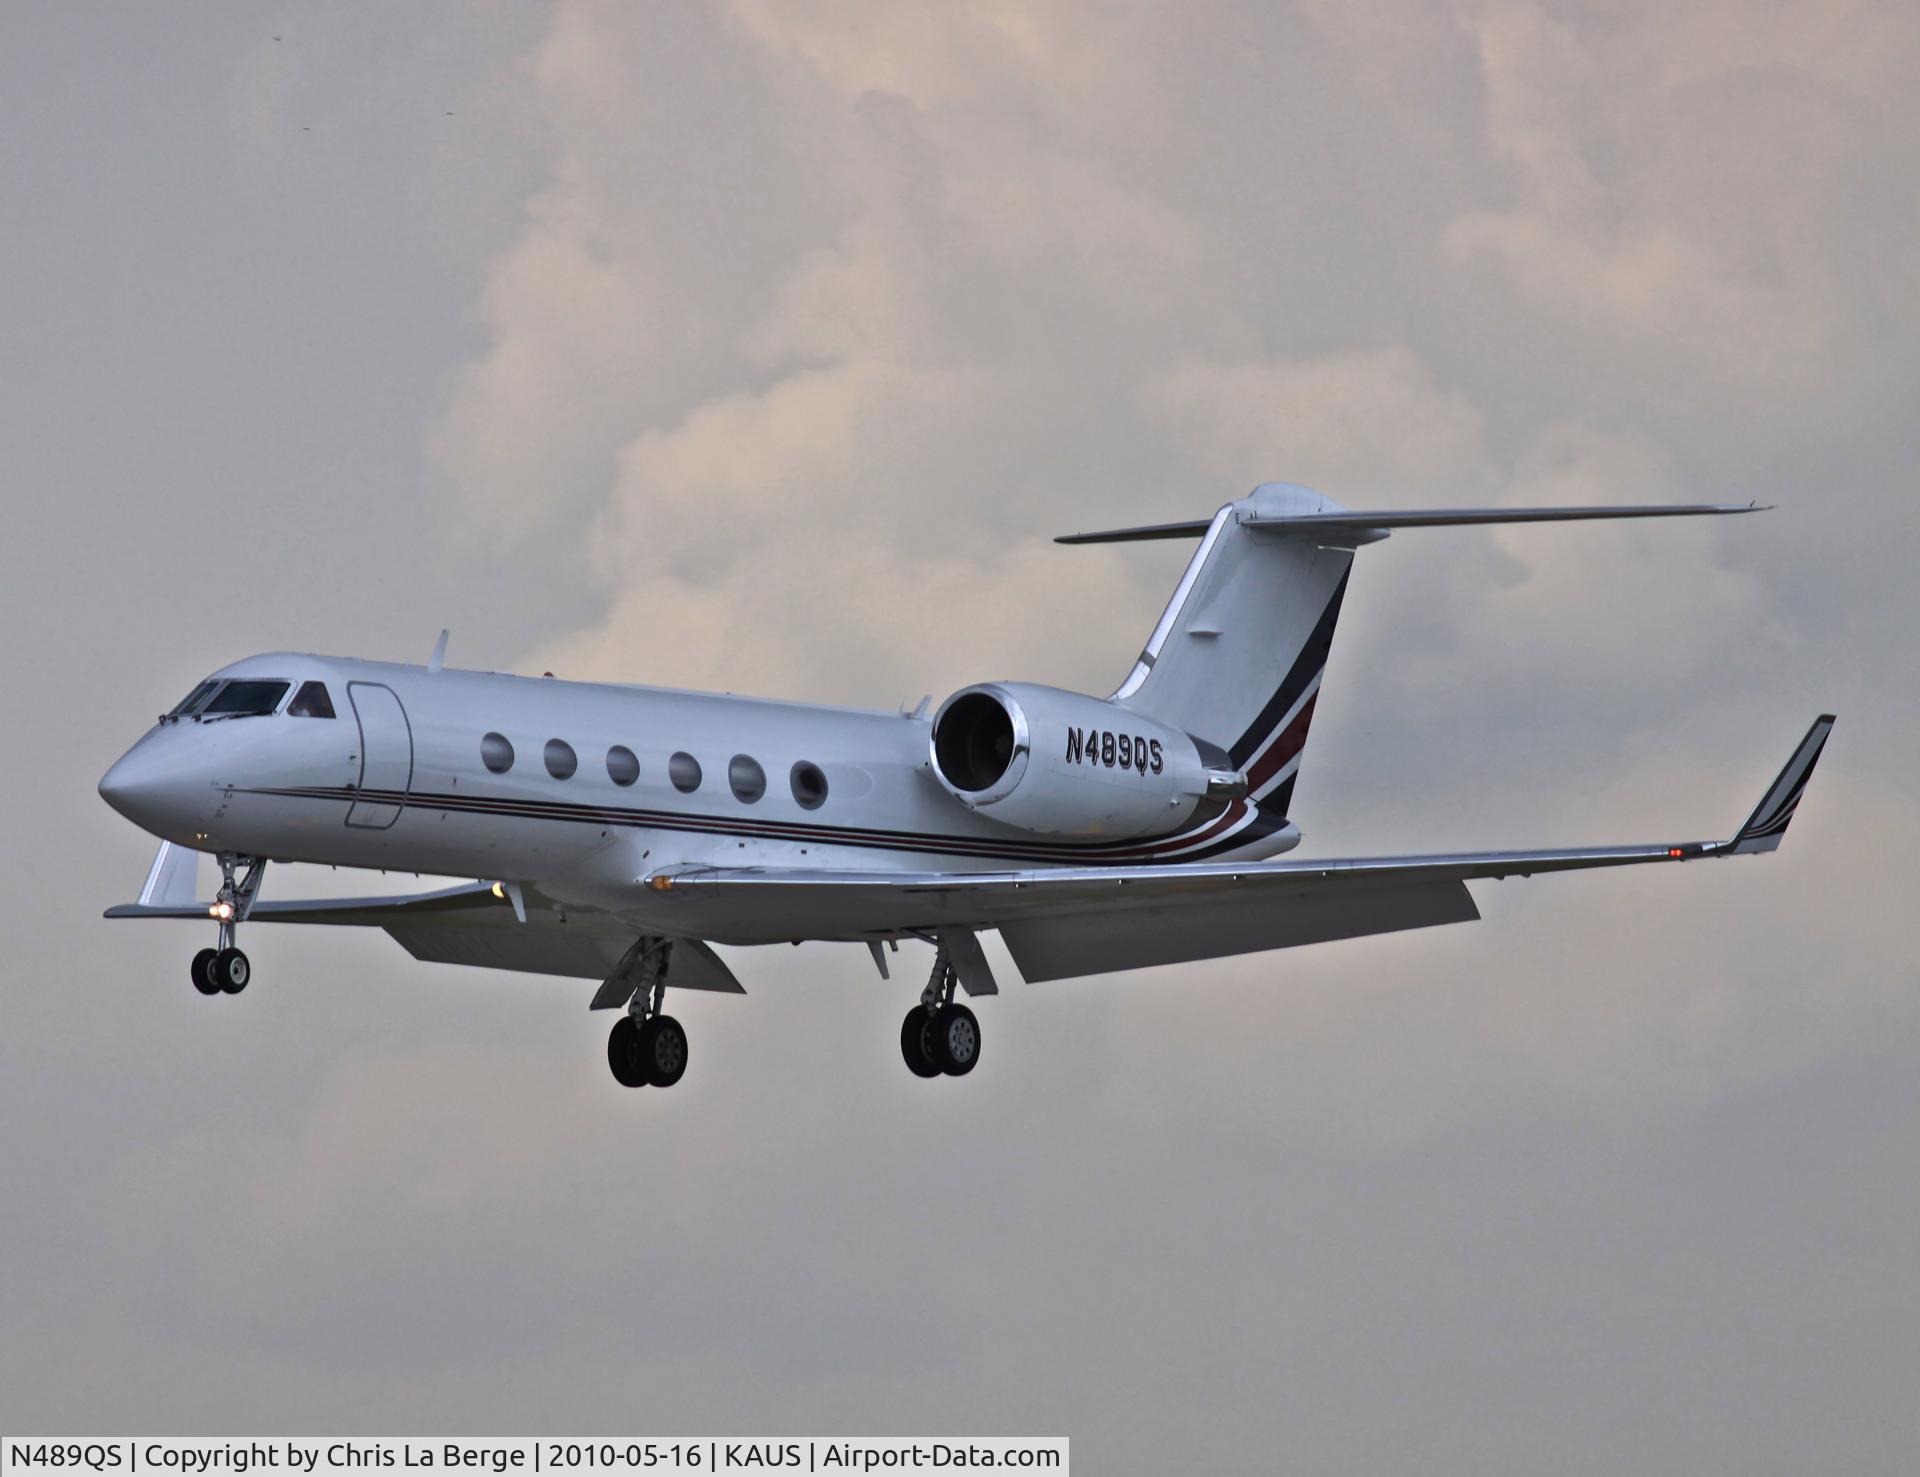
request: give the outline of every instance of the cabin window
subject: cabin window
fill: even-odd
[[[681,751],[673,754],[670,758],[668,768],[670,780],[676,789],[683,793],[690,793],[698,789],[702,781],[702,770],[700,764],[691,754]]]
[[[488,732],[481,741],[480,750],[483,763],[490,772],[503,775],[512,768],[515,756],[513,746],[505,736],[497,732]]]
[[[285,681],[259,680],[229,681],[202,710],[203,716],[259,716],[273,713],[292,684]]]
[[[334,719],[336,714],[325,685],[318,681],[308,681],[299,688],[287,710],[289,717]]]
[[[640,773],[639,761],[633,752],[625,746],[617,745],[609,749],[606,758],[606,764],[609,777],[617,786],[626,787],[635,783]]]
[[[220,685],[218,681],[208,680],[200,683],[165,716],[172,717],[191,716],[201,711]]]
[[[793,765],[790,775],[790,782],[793,798],[802,808],[810,810],[819,808],[827,799],[828,787],[826,776],[819,766],[808,761],[800,761]]]
[[[764,794],[766,787],[766,778],[762,766],[751,757],[743,754],[736,754],[729,763],[728,772],[729,785],[735,797],[743,803],[750,804],[757,802]]]
[[[554,738],[546,743],[543,756],[546,769],[555,780],[567,780],[577,771],[577,756],[571,746],[562,739]]]

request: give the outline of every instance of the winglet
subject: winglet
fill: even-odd
[[[1797,748],[1728,848],[1732,854],[1748,854],[1773,851],[1779,846],[1835,722],[1835,715],[1825,714],[1816,719]]]
[[[164,840],[160,844],[138,899],[138,907],[190,907],[195,905],[200,853]]]
[[[438,673],[442,671],[449,637],[449,630],[443,627],[427,664],[427,672]]]

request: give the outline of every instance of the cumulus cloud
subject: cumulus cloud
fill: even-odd
[[[1485,142],[1508,174],[1508,204],[1462,212],[1445,230],[1445,250],[1463,268],[1482,262],[1506,276],[1535,310],[1655,375],[1663,392],[1764,405],[1772,415],[1833,414],[1863,375],[1889,308],[1911,323],[1903,286],[1886,293],[1876,246],[1913,232],[1911,200],[1858,201],[1863,176],[1876,171],[1889,107],[1900,106],[1899,76],[1920,45],[1911,13],[1894,6],[1854,6],[1829,16],[1803,6],[1634,7],[1589,15],[1515,2],[1483,7],[1469,18],[1486,85]],[[1841,220],[1868,228],[1861,236],[1837,228]]]
[[[1186,550],[1054,548],[1055,532],[1200,515],[1263,479],[1303,480],[1352,505],[1712,500],[1780,502],[1779,512],[1712,523],[1403,534],[1361,552],[1295,799],[1313,852],[1725,835],[1814,710],[1842,712],[1821,776],[1778,859],[1482,886],[1480,925],[1025,990],[1002,952],[982,1068],[959,1097],[904,1079],[890,1039],[925,954],[880,983],[858,948],[740,951],[749,1000],[688,1000],[695,1066],[676,1092],[642,1104],[606,1083],[579,988],[408,963],[384,938],[260,938],[254,989],[213,1015],[175,978],[174,941],[113,933],[86,985],[102,1020],[76,1031],[72,991],[18,991],[0,1087],[14,1135],[0,1225],[26,1276],[0,1283],[0,1405],[74,1425],[358,1424],[1065,1429],[1102,1470],[1291,1464],[1316,1470],[1895,1469],[1912,1448],[1913,998],[1904,929],[1916,709],[1908,553],[1920,304],[1912,5],[1755,3],[902,6],[867,0],[636,7],[578,0],[537,16],[486,55],[482,141],[322,154],[414,234],[462,242],[451,286],[400,275],[387,214],[323,288],[274,287],[305,348],[267,314],[223,321],[249,363],[297,366],[405,432],[349,502],[251,497],[252,518],[316,531],[244,599],[292,643],[391,645],[465,597],[522,669],[887,706],[1001,675],[1103,692],[1124,673]],[[305,179],[279,130],[318,93],[337,99],[323,131],[383,142],[440,83],[443,27],[404,16],[289,58],[248,37],[216,98],[236,196]],[[177,576],[205,553],[171,532],[91,550],[100,578],[76,601],[69,557],[22,561],[97,654],[76,702],[153,680],[132,620],[214,666],[240,594]],[[22,979],[70,979],[73,882],[99,861],[51,808],[30,828],[56,849],[18,867]],[[143,371],[101,418],[44,353],[17,375],[70,448],[169,430]],[[365,276],[369,344],[443,291],[414,379],[369,377],[367,351],[312,331],[350,316]],[[294,415],[260,374],[220,405],[222,435]],[[96,378],[141,344],[116,297],[94,326]],[[293,229],[239,238],[247,258],[327,260]],[[157,464],[139,505],[178,507],[199,478]],[[46,795],[86,794],[100,767],[57,754]],[[508,638],[517,590],[566,591]],[[422,427],[435,492],[404,505]],[[9,319],[66,346],[18,292]],[[115,161],[50,153],[76,179]],[[201,219],[169,238],[199,264]],[[343,603],[340,568],[378,570]]]

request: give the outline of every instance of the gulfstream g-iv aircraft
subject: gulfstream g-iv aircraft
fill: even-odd
[[[621,1084],[671,1086],[687,1068],[687,1035],[663,1007],[667,988],[745,993],[712,945],[862,941],[883,979],[902,939],[933,946],[932,974],[901,1026],[901,1053],[916,1076],[966,1075],[980,1059],[978,1019],[956,996],[998,993],[979,935],[995,930],[1029,983],[1477,920],[1469,880],[1762,853],[1779,846],[1834,721],[1822,715],[1731,839],[1470,854],[1276,860],[1302,842],[1292,806],[1305,743],[1356,550],[1403,528],[1749,512],[1726,505],[1353,512],[1301,486],[1267,483],[1204,520],[1069,536],[1062,543],[1195,538],[1198,547],[1130,673],[1108,699],[1007,680],[963,687],[933,711],[877,712],[445,668],[446,633],[425,666],[287,654],[251,656],[202,681],[107,772],[98,788],[112,807],[162,840],[138,901],[105,916],[212,920],[218,940],[192,959],[191,981],[203,994],[239,993],[251,975],[236,938],[242,923],[289,922],[382,927],[417,959],[599,980],[591,1008],[622,1011],[608,1036],[608,1063]],[[269,859],[477,878],[473,883],[415,895],[275,902],[261,891]],[[195,900],[200,855],[216,857],[222,879],[212,900]]]

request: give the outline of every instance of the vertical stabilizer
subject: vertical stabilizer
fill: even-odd
[[[1224,751],[1232,767],[1247,774],[1252,795],[1269,814],[1285,817],[1352,563],[1355,536],[1289,531],[1280,520],[1303,515],[1340,513],[1339,505],[1308,488],[1278,483],[1264,485],[1218,511],[1133,670],[1112,699],[1119,705],[1184,730]]]

